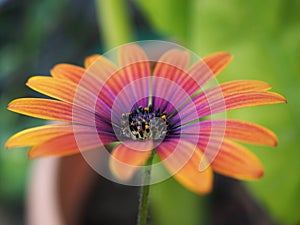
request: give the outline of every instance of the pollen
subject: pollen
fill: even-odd
[[[160,108],[156,108],[154,111],[152,105],[148,105],[148,107],[144,107],[140,106],[134,109],[129,113],[123,113],[121,121],[121,135],[126,139],[137,140],[141,141],[146,140],[160,140],[164,139],[167,134],[168,134],[169,126],[167,119],[166,112],[161,112]]]

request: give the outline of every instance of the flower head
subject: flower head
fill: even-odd
[[[162,51],[157,56],[153,57],[136,44],[130,44],[119,47],[117,63],[101,55],[90,56],[85,61],[84,68],[68,64],[57,64],[51,71],[51,76],[36,76],[29,79],[27,85],[34,90],[53,98],[23,98],[12,101],[7,108],[12,111],[39,118],[62,122],[28,129],[17,133],[8,140],[6,146],[10,148],[30,145],[29,158],[52,155],[61,156],[79,153],[85,154],[93,150],[101,155],[91,155],[92,159],[108,157],[107,164],[114,176],[122,181],[130,180],[155,152],[171,175],[187,188],[197,193],[208,193],[212,188],[213,171],[238,179],[257,179],[263,175],[262,165],[256,156],[235,141],[268,146],[274,146],[278,143],[275,134],[262,126],[238,120],[226,119],[223,113],[230,110],[252,106],[282,103],[286,101],[281,95],[268,91],[271,87],[265,82],[253,80],[239,80],[221,84],[209,85],[224,67],[233,59],[229,53],[216,53],[194,63],[189,52],[184,49],[174,48]],[[222,115],[213,119],[211,115]]]

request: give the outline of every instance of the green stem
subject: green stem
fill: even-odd
[[[100,33],[103,37],[104,45],[106,49],[110,49],[119,45],[124,44],[133,40],[133,30],[130,19],[130,15],[128,7],[127,1],[121,0],[95,0],[97,12],[98,22]]]
[[[151,173],[151,165],[153,160],[154,154],[154,152],[153,151],[146,165],[147,167],[145,168],[143,180],[143,184],[146,184],[142,186],[141,185],[140,192],[139,207],[138,216],[137,225],[147,225],[148,214],[149,200],[150,187]]]

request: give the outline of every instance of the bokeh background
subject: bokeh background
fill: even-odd
[[[254,0],[250,1],[232,0],[223,1],[211,0],[100,0],[93,1],[67,0],[0,0],[0,186],[0,224],[9,225],[18,225],[25,224],[26,206],[25,202],[28,184],[33,162],[26,158],[27,149],[5,150],[5,142],[9,136],[22,129],[40,125],[43,121],[15,114],[6,110],[7,102],[19,97],[40,96],[25,86],[26,80],[32,75],[42,74],[47,75],[53,65],[63,62],[81,65],[85,56],[95,53],[102,53],[111,48],[130,41],[149,39],[159,39],[177,42],[195,52],[201,57],[217,51],[226,51],[232,53],[235,59],[218,78],[220,82],[236,79],[258,79],[270,83],[275,91],[284,95],[288,101],[288,105],[274,105],[237,110],[229,113],[228,117],[240,119],[258,123],[272,129],[279,136],[279,144],[277,148],[250,147],[261,159],[265,167],[265,175],[261,180],[253,182],[240,182],[216,175],[214,192],[207,196],[198,196],[186,190],[171,179],[152,188],[151,203],[151,224],[155,225],[210,224],[214,225],[255,224],[267,224],[300,225],[300,151],[298,142],[300,135],[300,18],[300,0]],[[131,205],[130,200],[123,199],[121,193],[115,203],[120,207],[112,207],[111,214],[117,216],[125,202]],[[90,201],[88,209],[99,209],[100,201]],[[92,220],[86,220],[83,225],[93,224]],[[102,188],[108,195],[112,188]],[[115,192],[122,192],[122,187],[117,187]],[[128,196],[136,195],[133,188]],[[102,215],[100,211],[94,215]],[[109,222],[102,224],[114,224]]]

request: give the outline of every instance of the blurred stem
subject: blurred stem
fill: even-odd
[[[148,214],[149,202],[150,185],[151,175],[151,166],[153,159],[154,155],[154,151],[153,151],[146,165],[145,172],[144,170],[143,184],[145,185],[141,186],[140,191],[139,207],[138,216],[137,225],[147,225]]]
[[[100,34],[103,38],[105,48],[110,49],[119,45],[124,44],[133,40],[133,30],[131,25],[129,9],[128,8],[127,1],[123,0],[95,0],[96,4],[98,20]]]

